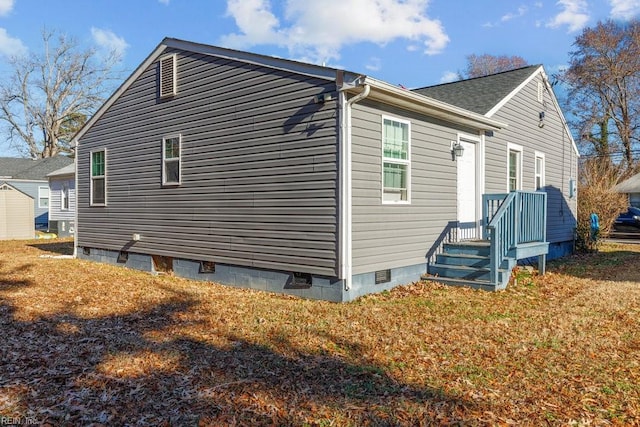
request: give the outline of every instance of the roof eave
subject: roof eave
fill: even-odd
[[[142,74],[155,61],[161,56],[166,49],[172,48],[205,54],[271,68],[294,72],[327,80],[335,80],[338,70],[333,68],[252,53],[192,42],[171,38],[164,38],[161,42],[107,100],[75,135],[72,139],[72,145],[77,147],[80,139],[93,125]]]
[[[422,95],[416,93],[378,80],[367,76],[361,80],[362,84],[369,84],[371,88],[371,92],[368,98],[382,102],[386,104],[428,115],[435,118],[481,130],[498,130],[506,128],[507,124],[474,112]]]

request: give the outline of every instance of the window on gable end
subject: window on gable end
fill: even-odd
[[[175,54],[171,54],[160,58],[159,67],[159,72],[160,76],[159,81],[160,87],[159,89],[161,98],[164,98],[174,96],[177,92],[177,60]]]
[[[162,182],[163,185],[180,185],[181,181],[181,135],[176,135],[163,138],[163,159]]]
[[[91,162],[90,169],[91,174],[90,191],[90,204],[93,206],[102,206],[106,205],[106,179],[107,175],[106,170],[106,150],[92,151],[90,155]]]
[[[545,185],[545,155],[539,152],[535,152],[535,186],[536,190],[542,189]]]
[[[508,163],[507,167],[508,173],[508,191],[522,190],[522,154],[523,150],[521,146],[509,143],[508,148]]]

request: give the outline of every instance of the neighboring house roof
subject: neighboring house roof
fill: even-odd
[[[62,168],[47,174],[47,177],[51,178],[54,177],[71,175],[75,175],[75,163],[72,163]]]
[[[516,89],[536,71],[542,66],[534,65],[486,76],[415,89],[413,91],[420,94],[440,100],[483,115],[487,114],[498,104]]]
[[[369,86],[370,92],[368,98],[413,111],[483,130],[494,130],[505,128],[506,124],[473,111],[393,85],[375,79],[362,74],[311,64],[197,43],[171,38],[165,38],[85,124],[73,138],[72,144],[76,145],[81,138],[93,125],[137,79],[150,66],[168,50],[177,49],[238,61],[315,77],[328,81],[335,81],[339,91],[346,91],[350,93],[359,93]]]
[[[640,173],[639,173],[618,184],[614,188],[614,190],[621,193],[640,193]]]
[[[16,158],[0,157],[0,179],[43,180],[47,180],[47,175],[52,172],[73,163],[73,159],[65,156],[56,156],[52,157],[32,160],[33,159]]]
[[[483,115],[487,117],[491,117],[537,75],[541,75],[548,89],[554,104],[561,117],[567,134],[577,155],[579,155],[579,151],[556,98],[542,65],[532,65],[517,69],[475,78],[457,81],[413,90],[415,92]]]

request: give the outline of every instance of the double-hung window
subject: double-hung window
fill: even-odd
[[[176,135],[163,138],[163,160],[162,181],[163,185],[179,185],[181,182],[181,135]]]
[[[508,151],[508,190],[511,191],[522,190],[522,147],[514,144],[509,144]]]
[[[41,208],[48,208],[49,204],[49,187],[44,186],[40,186],[38,189],[38,207]]]
[[[535,186],[536,190],[542,189],[545,185],[545,155],[539,152],[535,152]]]
[[[62,185],[61,190],[61,194],[60,192],[61,198],[60,209],[63,210],[69,210],[69,183],[65,182]]]
[[[91,205],[106,205],[106,150],[100,150],[91,152],[91,186],[90,190],[91,196]]]
[[[410,203],[410,175],[411,171],[410,150],[410,122],[393,118],[383,117],[382,132],[382,146],[383,150],[382,157],[383,180],[382,203]]]

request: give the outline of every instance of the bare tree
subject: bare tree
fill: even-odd
[[[570,63],[568,68],[557,77],[568,86],[567,106],[573,117],[572,124],[580,136],[580,144],[591,154],[609,164],[614,164],[613,154],[622,153],[622,161],[617,164],[624,169],[634,167],[634,148],[640,140],[640,21],[634,20],[627,23],[621,23],[613,21],[600,22],[594,28],[586,28],[576,39],[574,45],[576,49],[570,53]]]
[[[467,61],[467,67],[464,73],[460,73],[462,78],[471,78],[480,77],[511,70],[523,67],[528,65],[526,60],[519,56],[505,56],[507,55],[496,56],[488,54],[477,55],[471,54],[466,57]]]
[[[71,152],[69,145],[71,138],[102,102],[110,89],[107,85],[115,79],[112,71],[119,58],[115,52],[100,58],[93,49],[82,49],[77,41],[64,35],[53,32],[43,31],[43,52],[13,57],[9,62],[12,69],[11,75],[0,84],[0,121],[4,123],[4,130],[9,144],[18,151],[33,158],[43,158]]]

